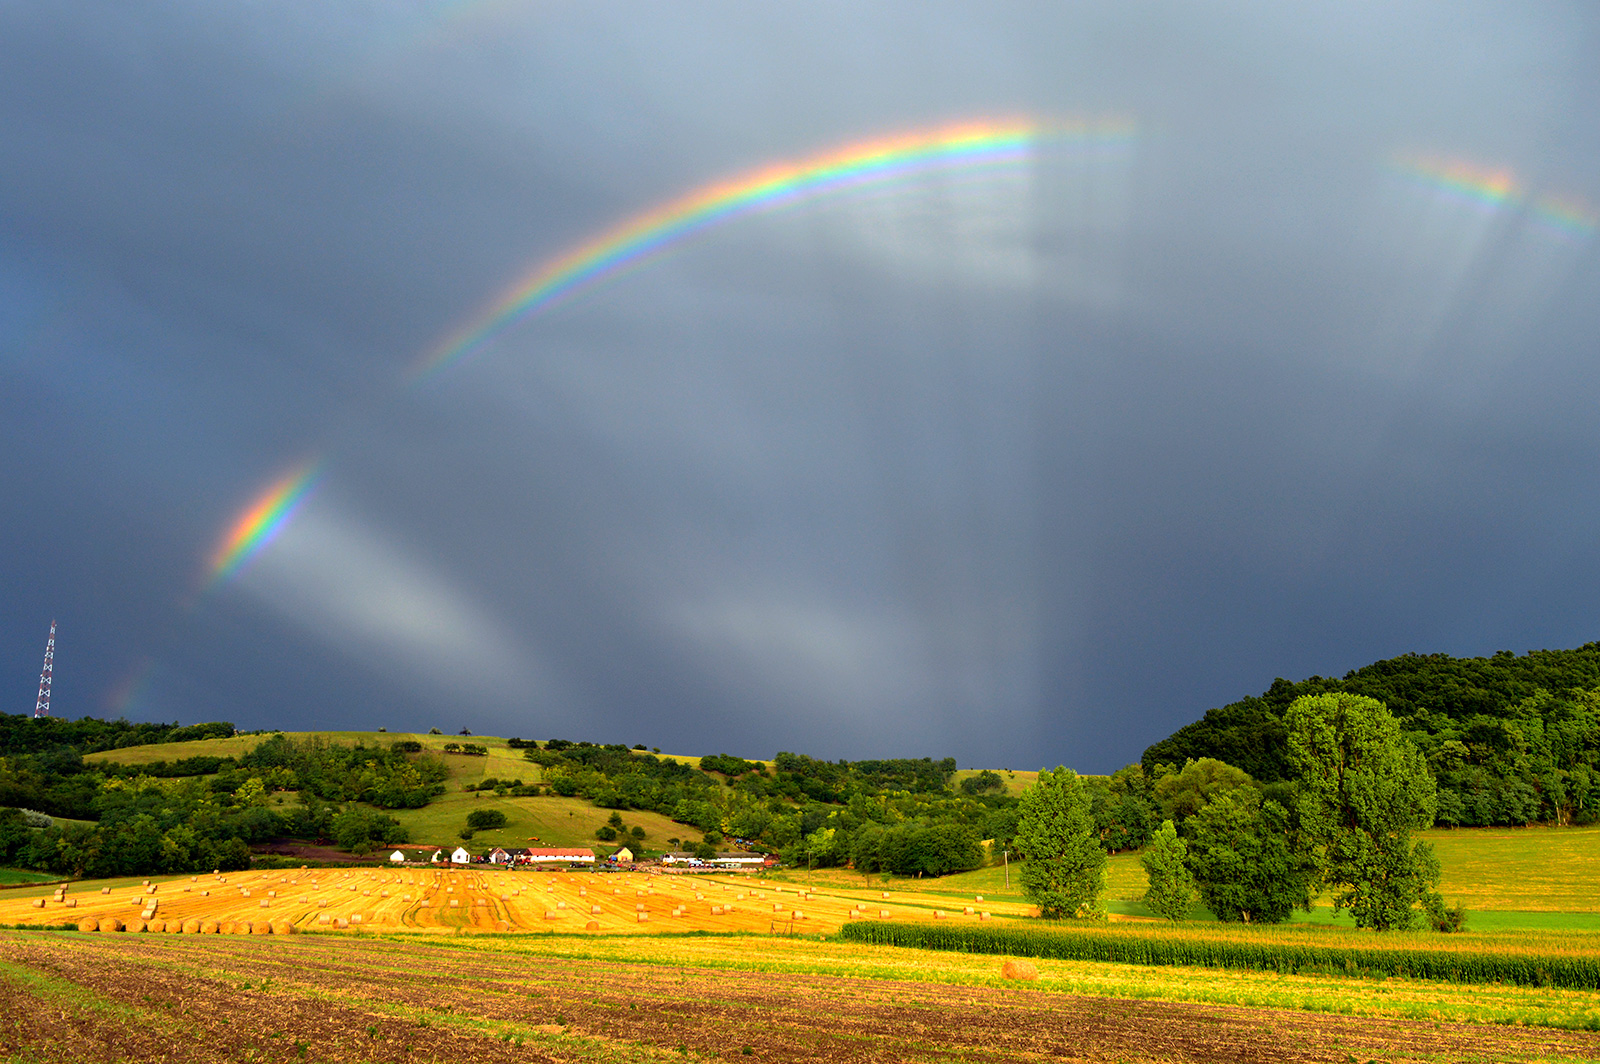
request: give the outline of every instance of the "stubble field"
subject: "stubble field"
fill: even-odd
[[[0,1050],[11,1060],[51,1064],[68,1061],[646,1061],[700,1059],[855,1062],[1041,1060],[1159,1062],[1600,1060],[1600,1034],[1085,994],[1071,982],[1073,968],[1042,965],[1038,983],[1005,984],[993,958],[982,959],[982,971],[953,971],[976,960],[898,950],[863,953],[825,943],[750,937],[719,939],[302,936],[96,935],[0,931]],[[592,951],[609,943],[617,947],[598,956],[566,956],[568,945]]]
[[[197,876],[170,876],[16,888],[0,894],[0,924],[77,927],[83,930],[266,934],[326,930],[457,932],[555,931],[611,934],[668,931],[827,933],[849,920],[934,918],[980,922],[992,915],[1021,915],[1031,910],[1017,900],[987,903],[974,896],[957,905],[949,896],[855,886],[812,888],[735,875],[612,874],[442,867],[264,870]]]

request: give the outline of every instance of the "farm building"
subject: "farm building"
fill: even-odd
[[[453,864],[470,864],[471,860],[471,854],[463,847],[457,847],[450,856],[450,862]]]
[[[488,862],[496,865],[508,865],[513,863],[513,859],[512,854],[500,847],[496,847],[489,852],[487,859]]]
[[[771,867],[777,863],[775,858],[770,855],[740,851],[732,852],[718,852],[711,863],[718,866],[732,868],[756,868]]]
[[[516,853],[517,863],[541,865],[562,864],[570,866],[594,866],[596,858],[590,849],[568,848],[529,848]]]
[[[610,856],[609,860],[615,863],[631,863],[635,860],[633,852],[626,846],[620,848]]]
[[[389,855],[389,860],[391,863],[400,864],[404,863],[406,859],[405,855],[401,850],[396,850]]]

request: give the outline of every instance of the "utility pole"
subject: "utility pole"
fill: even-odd
[[[1006,889],[1009,893],[1009,873],[1008,850],[1003,848],[1003,862],[1005,873],[1005,883]]]
[[[56,620],[52,619],[45,651],[38,695],[33,716],[37,718],[50,717],[50,697],[53,678],[53,655],[57,625]]]

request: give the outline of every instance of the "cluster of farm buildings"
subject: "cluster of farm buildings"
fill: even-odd
[[[419,863],[465,865],[485,863],[502,867],[537,866],[594,867],[598,865],[635,865],[635,855],[625,846],[603,860],[588,848],[526,848],[509,850],[498,847],[479,857],[459,845],[452,852],[438,847],[424,862],[418,857],[409,857],[401,850],[395,850],[388,859],[392,864]],[[732,870],[770,868],[777,863],[776,857],[752,852],[719,852],[712,858],[703,860],[687,852],[670,852],[659,858],[659,864],[668,867]]]

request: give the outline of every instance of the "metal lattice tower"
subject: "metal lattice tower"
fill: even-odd
[[[53,657],[57,623],[53,619],[50,628],[45,651],[38,696],[33,716],[37,718],[50,716],[50,698],[53,676]]]

